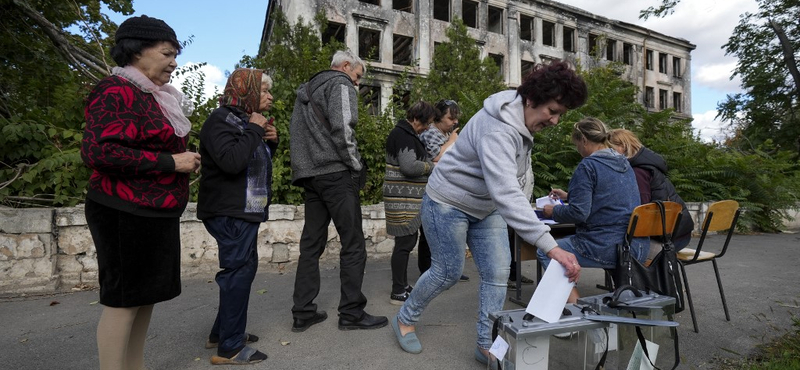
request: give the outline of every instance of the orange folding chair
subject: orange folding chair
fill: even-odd
[[[678,258],[680,265],[686,293],[695,332],[699,333],[691,294],[685,269],[685,266],[705,262],[712,261],[721,298],[727,322],[730,318],[717,264],[717,259],[721,258],[726,252],[737,222],[740,212],[739,206],[738,202],[731,200],[723,200],[710,205],[702,227],[702,233],[697,245],[696,249],[684,248],[678,252]],[[728,232],[720,253],[707,252],[702,250],[708,232],[716,232],[728,230]]]

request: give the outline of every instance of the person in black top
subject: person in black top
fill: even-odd
[[[610,130],[610,142],[616,151],[626,156],[634,170],[641,197],[641,204],[649,203],[656,200],[671,201],[677,202],[683,206],[680,223],[673,232],[672,240],[676,251],[686,247],[690,242],[694,228],[694,223],[689,213],[685,203],[677,193],[676,189],[666,175],[668,171],[666,162],[662,156],[643,146],[634,133],[625,129]],[[659,250],[651,250],[648,258],[652,258]]]
[[[220,289],[218,313],[207,342],[206,348],[217,348],[217,355],[211,358],[211,364],[245,364],[263,361],[267,355],[245,344],[259,340],[257,336],[245,332],[250,291],[258,266],[257,239],[260,223],[267,220],[272,193],[272,159],[278,144],[277,131],[271,120],[260,114],[272,106],[271,79],[262,70],[238,68],[230,75],[218,107],[206,120],[200,132],[202,162],[197,214],[210,234],[216,239],[219,249],[218,255],[221,270],[215,276]]]

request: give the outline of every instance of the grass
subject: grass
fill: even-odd
[[[793,323],[791,330],[787,333],[775,339],[770,342],[759,346],[754,355],[741,359],[723,359],[717,369],[720,370],[800,370],[800,318],[793,315],[792,319]]]

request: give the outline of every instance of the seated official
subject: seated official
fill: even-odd
[[[550,195],[568,201],[565,205],[546,205],[543,210],[544,216],[561,223],[573,223],[577,226],[575,235],[557,240],[559,247],[575,255],[581,267],[614,268],[617,260],[617,245],[624,241],[630,216],[634,208],[640,205],[639,193],[634,173],[626,158],[611,148],[609,132],[604,123],[595,118],[587,117],[575,124],[572,135],[572,141],[583,158],[577,167],[569,183],[569,193],[559,189],[553,189]],[[635,238],[631,244],[632,255],[640,261],[644,261],[649,249],[649,238]],[[538,258],[546,268],[550,264],[550,258],[539,250]],[[575,287],[568,298],[568,303],[575,303],[579,295]]]

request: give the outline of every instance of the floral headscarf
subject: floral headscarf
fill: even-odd
[[[220,99],[220,106],[235,106],[249,114],[259,110],[261,87],[263,71],[258,69],[237,68],[231,74],[227,82],[222,96]]]

